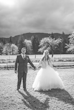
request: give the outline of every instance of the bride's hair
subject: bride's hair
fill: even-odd
[[[41,60],[44,61],[49,61],[50,59],[49,55],[49,51],[48,50],[44,50],[44,52]]]

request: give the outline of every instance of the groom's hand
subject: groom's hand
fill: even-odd
[[[36,67],[34,67],[34,70],[36,70]]]

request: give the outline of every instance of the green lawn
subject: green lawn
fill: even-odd
[[[19,93],[16,89],[17,79],[17,74],[15,74],[13,70],[8,70],[10,71],[4,70],[5,71],[1,70],[0,73],[0,110],[74,110],[74,69],[58,69],[56,70],[60,73],[59,74],[63,81],[65,86],[65,90],[53,90],[46,92],[34,92],[32,88],[32,85],[38,70],[34,71],[31,68],[28,72],[27,77],[27,88],[28,92],[26,93],[23,91],[22,86],[21,84],[21,88]]]

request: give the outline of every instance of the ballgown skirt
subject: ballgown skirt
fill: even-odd
[[[48,66],[45,68],[40,68],[40,70],[38,72],[36,77],[32,86],[33,89],[38,91],[42,90],[45,91],[53,89],[59,89],[57,88],[62,89],[64,89],[64,85],[61,78],[60,79],[59,73],[52,68],[53,67]]]

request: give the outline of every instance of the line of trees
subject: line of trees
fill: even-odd
[[[21,53],[21,48],[24,46],[26,46],[27,50],[27,54],[36,54],[34,55],[39,54],[44,53],[42,52],[46,49],[50,50],[49,51],[52,55],[53,57],[53,54],[57,53],[58,54],[63,54],[65,50],[67,54],[68,53],[74,53],[74,33],[71,34],[68,38],[68,42],[65,42],[65,39],[63,39],[64,35],[64,33],[62,33],[62,38],[58,37],[59,38],[55,38],[53,33],[52,32],[51,36],[43,38],[40,40],[39,40],[37,36],[33,36],[32,35],[31,40],[24,39],[23,36],[19,37],[19,40],[17,41],[17,45],[15,44],[13,44],[12,36],[9,38],[9,42],[5,43],[4,40],[1,42],[0,43],[0,54],[4,54],[8,55],[9,54],[15,55],[16,54]]]

